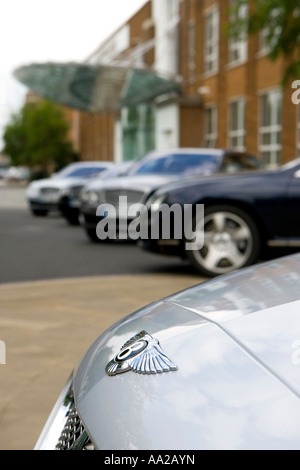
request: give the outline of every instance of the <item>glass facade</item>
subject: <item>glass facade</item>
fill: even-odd
[[[143,156],[150,151],[155,149],[155,114],[153,106],[145,104],[129,108],[123,108],[121,116],[121,122],[123,142],[123,161],[129,161],[134,160]]]

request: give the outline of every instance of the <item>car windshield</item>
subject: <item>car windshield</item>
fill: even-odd
[[[83,167],[68,167],[62,170],[61,172],[57,173],[56,177],[62,178],[81,178],[88,179],[96,177],[103,171],[107,168],[105,167],[98,167],[94,166],[88,167],[89,166],[85,166]]]
[[[133,167],[129,173],[132,175],[143,174],[176,174],[193,175],[210,173],[215,172],[219,165],[220,157],[212,154],[173,154],[162,156],[151,156],[143,158],[142,160]]]

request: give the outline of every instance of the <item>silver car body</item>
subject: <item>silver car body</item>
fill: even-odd
[[[39,209],[46,208],[50,210],[56,209],[58,202],[64,193],[69,190],[80,191],[87,182],[88,178],[82,176],[74,177],[70,177],[70,173],[83,170],[86,168],[94,168],[95,170],[94,177],[98,176],[101,172],[113,167],[113,162],[77,162],[69,165],[60,172],[49,178],[45,178],[31,182],[28,186],[26,193],[26,197],[28,202],[31,207]]]
[[[250,449],[300,449],[300,255],[295,255],[214,279],[147,306],[116,324],[98,338],[83,358],[62,394],[37,444],[36,449],[54,448],[62,428],[63,422],[57,427],[57,422],[67,391],[72,388],[77,412],[95,449],[111,450]],[[139,374],[132,371],[113,376],[106,374],[106,366],[127,341],[144,329],[159,341],[162,348],[177,365],[178,370],[159,374]]]

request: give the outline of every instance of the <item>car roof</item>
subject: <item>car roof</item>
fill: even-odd
[[[201,155],[201,154],[205,155],[209,154],[212,155],[219,156],[223,155],[226,151],[225,149],[207,148],[182,147],[180,148],[171,148],[158,150],[154,150],[145,155],[145,157],[150,156],[158,156],[156,157],[177,154],[197,154]]]
[[[73,162],[67,165],[65,168],[78,167],[90,167],[94,166],[96,167],[103,166],[107,166],[115,164],[113,162],[103,161],[81,161],[79,162]]]

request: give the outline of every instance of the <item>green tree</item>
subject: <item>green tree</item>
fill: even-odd
[[[263,33],[264,41],[268,51],[269,58],[274,61],[280,57],[286,58],[287,66],[283,80],[284,82],[291,78],[300,78],[300,4],[299,0],[233,0],[231,3],[231,21],[229,27],[229,32],[231,36],[238,37],[242,35],[246,32],[250,35],[254,35],[259,33]],[[248,8],[248,15],[241,17],[240,12],[246,5]]]
[[[3,154],[9,156],[13,165],[26,165],[32,168],[41,170],[45,176],[54,169],[57,170],[71,161],[77,158],[72,146],[67,137],[69,128],[62,111],[59,107],[50,101],[43,100],[38,102],[25,104],[18,113],[13,114],[5,128],[3,137],[4,145]]]

